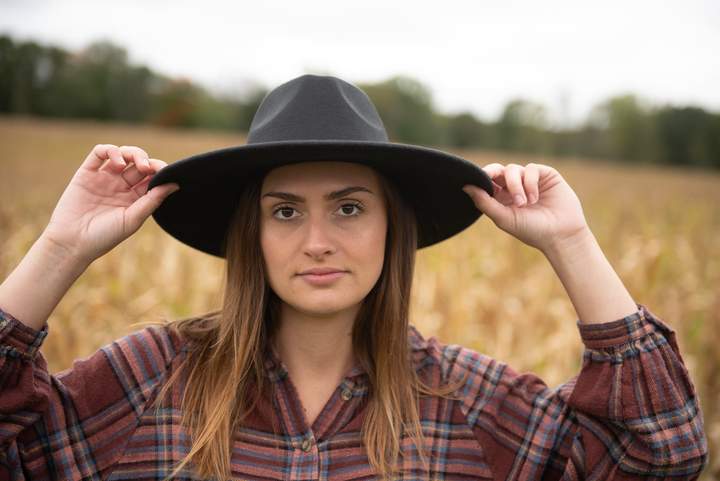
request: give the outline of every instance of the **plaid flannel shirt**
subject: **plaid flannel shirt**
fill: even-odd
[[[695,390],[680,354],[674,331],[639,303],[637,312],[624,318],[600,324],[577,324],[584,346],[582,372],[554,390],[532,373],[517,373],[510,366],[461,345],[440,343],[434,336],[426,340],[411,324],[409,334],[415,368],[423,380],[435,386],[471,373],[457,400],[434,397],[420,397],[420,417],[430,458],[430,479],[461,480],[557,480],[696,479],[707,462],[707,443]],[[51,376],[39,348],[47,334],[47,322],[38,332],[0,309],[0,480],[162,480],[190,449],[190,437],[180,423],[181,381],[158,410],[149,408],[159,390],[186,355],[188,344],[164,326],[151,326],[118,339],[85,358],[76,360],[71,368]],[[355,365],[338,386],[313,424],[309,427],[296,391],[281,360],[268,350],[265,366],[274,388],[271,400],[262,404],[234,434],[231,472],[236,480],[357,480],[374,478],[360,435],[368,394],[367,375]],[[411,438],[402,438],[402,479],[428,479]],[[175,479],[198,480],[189,465]]]

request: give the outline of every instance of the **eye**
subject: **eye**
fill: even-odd
[[[352,208],[357,208],[358,212],[355,214],[350,214],[345,217],[358,216],[364,209],[360,203],[344,203],[339,209],[344,211],[342,212],[348,212],[344,209],[348,208],[352,210]]]
[[[364,211],[364,207],[360,203],[354,202],[352,203],[346,203],[340,206],[341,207],[337,210],[341,210],[346,215],[340,215],[343,217],[351,217],[359,215]],[[280,206],[273,211],[273,215],[276,219],[285,221],[292,220],[298,216],[289,217],[282,214],[279,216],[276,214],[283,211],[288,212],[288,211],[292,212],[293,211],[297,212],[295,208],[290,206]],[[357,213],[352,213],[353,209],[357,209]]]
[[[281,220],[291,220],[295,217],[287,217],[283,216],[279,217],[276,215],[278,212],[285,211],[296,211],[293,207],[287,206],[281,206],[273,211],[273,216],[278,219]]]

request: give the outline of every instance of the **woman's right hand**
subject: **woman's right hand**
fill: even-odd
[[[117,146],[109,144],[98,144],[91,151],[72,178],[55,207],[50,220],[42,235],[46,239],[77,260],[89,264],[109,251],[140,228],[142,224],[163,201],[166,197],[180,187],[175,183],[159,185],[148,192],[147,187],[153,175],[168,164],[164,161],[150,158],[143,149],[133,146]]]

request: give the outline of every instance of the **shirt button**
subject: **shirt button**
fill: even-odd
[[[341,393],[341,396],[343,400],[347,401],[351,399],[352,397],[352,393],[350,389],[344,388]]]
[[[307,438],[303,440],[301,447],[304,452],[309,452],[312,446],[312,440],[309,438]]]

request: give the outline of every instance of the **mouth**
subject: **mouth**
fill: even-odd
[[[328,271],[324,273],[320,273],[310,272],[302,274],[299,274],[301,278],[312,285],[327,285],[332,283],[346,275],[348,273],[345,271],[339,271],[335,270],[333,271]]]
[[[342,272],[347,272],[341,269],[333,268],[325,267],[327,268],[315,268],[306,270],[299,273],[299,275],[324,275]]]

